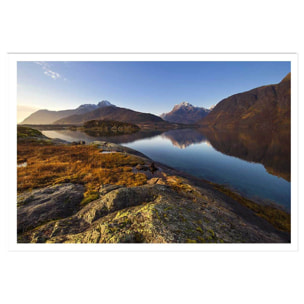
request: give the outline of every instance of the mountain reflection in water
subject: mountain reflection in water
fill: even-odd
[[[206,142],[207,140],[204,134],[199,131],[200,130],[194,129],[178,129],[176,130],[171,130],[163,133],[161,136],[170,140],[174,146],[184,149],[193,144],[198,143]]]
[[[92,132],[88,134],[84,132],[68,130],[43,131],[43,134],[52,138],[58,138],[71,141],[83,140],[87,142],[97,141],[95,140],[106,141],[121,144],[131,143],[143,139],[151,139],[159,135],[164,139],[170,140],[173,145],[181,149],[184,149],[194,144],[204,143],[211,144],[213,148],[222,153],[242,159],[251,162],[261,163],[269,173],[283,178],[290,182],[290,136],[289,132],[261,132],[250,130],[234,130],[220,131],[207,128],[203,129],[177,129],[164,132],[158,131],[141,131],[131,134],[126,134],[111,136],[95,136]]]
[[[162,137],[167,138],[171,141],[173,145],[183,149],[193,144],[205,142],[209,142],[214,149],[224,154],[240,158],[247,161],[263,164],[265,168],[269,173],[283,178],[288,181],[290,181],[290,136],[289,132],[273,132],[249,130],[232,130],[222,131],[207,128],[203,129],[192,129],[172,130],[161,134]]]
[[[283,178],[288,181],[290,181],[290,167],[291,163],[290,156],[291,152],[290,145],[290,134],[288,131],[284,132],[275,132],[263,130],[264,131],[246,130],[231,130],[222,132],[211,129],[202,129],[200,130],[207,138],[213,148],[227,155],[238,157],[244,160],[263,164],[265,168],[269,173]]]
[[[138,140],[146,138],[152,138],[162,133],[162,131],[140,131],[135,133],[129,134],[124,134],[109,136],[100,136],[99,132],[94,133],[93,131],[87,132],[80,131],[74,130],[70,130],[64,129],[66,130],[46,130],[41,132],[46,136],[52,138],[59,138],[70,142],[82,140],[88,143],[95,141],[106,141],[114,143],[119,144],[129,143]]]
[[[201,178],[217,183],[226,185],[244,195],[257,201],[265,201],[269,200],[279,203],[288,210],[290,206],[290,138],[289,133],[280,132],[280,134],[273,132],[256,132],[249,130],[220,132],[212,129],[180,129],[163,132],[157,131],[140,131],[136,133],[123,135],[94,137],[83,132],[70,130],[42,131],[44,135],[53,138],[59,138],[69,141],[83,140],[88,143],[97,140],[118,143],[139,151],[154,160]]]

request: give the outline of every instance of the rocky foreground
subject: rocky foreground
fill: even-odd
[[[18,191],[17,217],[17,231],[19,243],[199,243],[283,243],[290,242],[290,233],[289,229],[290,217],[287,213],[275,207],[267,207],[263,213],[264,207],[258,207],[252,202],[245,205],[237,194],[233,195],[228,191],[222,191],[218,185],[213,185],[205,181],[183,176],[178,172],[161,164],[154,163],[148,158],[136,151],[115,144],[103,142],[96,142],[91,144],[98,150],[101,155],[122,155],[126,157],[132,156],[132,162],[128,167],[128,174],[144,176],[139,185],[134,186],[130,183],[117,181],[112,183],[100,183],[98,187],[98,193],[89,199],[84,200],[87,191],[87,185],[83,180],[71,179],[52,180],[43,187],[34,187]],[[27,168],[17,168],[21,175],[26,173]],[[45,139],[41,137],[40,144],[44,144]],[[270,208],[274,221],[269,214]],[[123,181],[123,169],[120,174]]]

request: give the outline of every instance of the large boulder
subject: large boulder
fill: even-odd
[[[17,199],[18,204],[17,215],[17,232],[23,232],[52,220],[56,220],[62,218],[72,215],[78,211],[83,198],[83,194],[85,190],[83,185],[69,183],[47,187],[20,194]]]

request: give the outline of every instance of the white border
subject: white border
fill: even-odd
[[[11,53],[6,56],[8,56],[8,69],[7,73],[9,80],[8,97],[9,95],[9,111],[6,122],[9,127],[9,141],[8,146],[14,153],[10,152],[8,161],[9,169],[9,191],[11,199],[7,201],[9,214],[7,223],[8,231],[8,245],[9,251],[125,251],[204,251],[208,252],[221,251],[236,251],[240,252],[247,251],[298,251],[298,220],[299,216],[298,209],[298,57],[296,53],[280,54],[261,53],[257,54],[240,53],[228,54],[216,53],[210,54],[188,53],[110,53],[97,54],[95,53],[86,54],[72,53],[68,54],[54,53],[51,54],[47,53],[39,54],[33,53],[27,54]],[[18,244],[16,231],[16,131],[17,117],[16,113],[17,105],[17,61],[291,61],[291,128],[292,132],[291,143],[292,148],[291,153],[291,242],[290,244]]]

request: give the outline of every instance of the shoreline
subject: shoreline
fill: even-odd
[[[182,175],[190,179],[192,178],[200,180],[206,183],[216,184],[241,196],[256,203],[260,205],[271,205],[290,213],[290,206],[286,206],[281,203],[275,201],[270,198],[264,198],[260,196],[248,195],[244,192],[237,189],[228,184],[221,184],[217,182],[206,179],[202,177],[196,176],[181,170],[176,169],[167,165],[163,163],[159,162],[162,166],[166,166],[170,169],[174,169]],[[114,140],[116,136],[118,138],[125,135],[112,135],[108,137],[110,137],[109,142],[127,147],[128,142],[120,141],[122,140],[116,141]],[[95,138],[93,137],[87,140],[84,138],[86,145],[97,140],[91,140]],[[150,134],[149,132],[154,132],[145,130],[137,132],[139,134],[143,133],[141,136],[145,134]],[[251,161],[252,163],[257,164],[261,164],[267,172],[267,169],[262,163],[255,161]],[[105,138],[108,136],[103,136],[99,141],[109,141]],[[273,175],[278,178],[282,178],[282,177],[268,172],[268,173]],[[225,153],[223,154],[234,157],[239,158],[239,157]],[[131,134],[125,134],[126,137],[130,135],[134,136],[135,133]],[[217,152],[224,153],[222,152],[213,147]],[[79,131],[84,132],[80,128]],[[154,133],[157,135],[162,133]],[[291,182],[285,179],[288,183]],[[43,130],[46,131],[52,131],[50,130]],[[65,141],[69,142],[68,139]],[[154,131],[155,132],[160,132],[158,131]],[[245,159],[240,158],[241,160]],[[87,135],[89,134],[83,133]],[[290,200],[288,203],[290,204]],[[152,161],[156,162],[155,160]]]
[[[241,218],[240,222],[244,221],[249,225],[253,225],[253,227],[259,227],[260,232],[254,231],[258,228],[252,228],[252,238],[266,238],[270,234],[275,239],[278,237],[283,242],[290,242],[290,221],[288,225],[288,213],[272,206],[261,206],[222,186],[177,170],[159,162],[155,162],[141,152],[114,143],[97,141],[81,146],[96,147],[100,150],[105,151],[114,151],[118,154],[133,155],[142,159],[143,164],[132,168],[133,174],[145,174],[148,181],[141,186],[144,189],[151,189],[147,192],[154,190],[154,195],[161,195],[162,191],[167,192],[167,196],[171,201],[173,197],[179,197],[175,204],[183,204],[182,200],[187,200],[190,206],[195,201],[207,206],[212,210],[216,208],[218,213],[223,213],[224,216],[232,217],[237,225],[237,218]],[[52,144],[59,145],[65,145],[69,147],[73,145],[67,141],[48,139]],[[136,188],[125,186],[120,186],[114,191],[128,191]],[[156,168],[155,173],[151,174],[147,168],[152,162]],[[228,242],[229,236],[226,241],[224,237],[218,237],[211,240]],[[97,200],[103,200],[101,195],[96,200],[88,201],[86,206],[92,204]],[[187,207],[183,212],[189,213],[193,217],[193,210],[187,211]],[[286,223],[281,223],[280,220],[283,215],[285,219]],[[200,242],[198,236],[192,239]],[[110,211],[107,216],[114,215]],[[197,230],[204,229],[200,225]],[[220,229],[216,234],[221,234]],[[253,236],[257,233],[260,237]],[[177,242],[180,242],[176,234]],[[176,226],[180,224],[174,222]],[[243,238],[241,241],[247,242]],[[33,193],[38,192],[34,189]],[[197,208],[196,204],[193,209]],[[205,236],[201,241],[205,240]],[[155,210],[153,209],[153,215]]]
[[[251,199],[246,197],[230,188],[220,184],[209,181],[205,179],[194,176],[184,171],[178,170],[163,163],[155,161],[144,154],[136,150],[122,145],[104,141],[105,142],[100,141],[99,143],[103,143],[102,149],[110,147],[116,151],[114,152],[124,152],[132,154],[138,156],[142,157],[154,163],[157,167],[162,169],[166,173],[173,175],[177,175],[178,177],[185,178],[191,185],[205,188],[212,191],[216,191],[237,201],[239,204],[259,213],[262,213],[262,217],[266,218],[263,214],[264,208],[269,208],[273,210],[277,210],[284,213],[291,214],[284,207],[277,203],[273,202],[264,202],[261,204]],[[99,141],[88,143],[90,144],[95,144]]]

